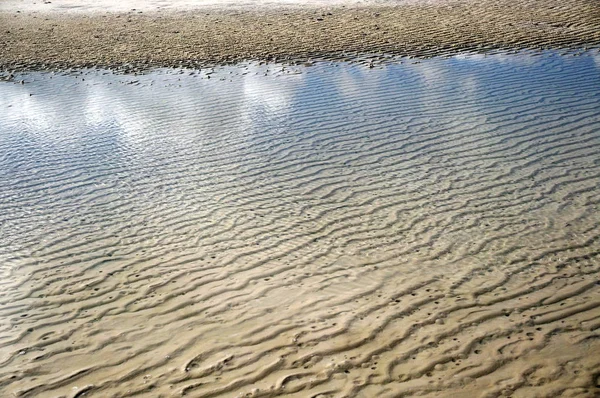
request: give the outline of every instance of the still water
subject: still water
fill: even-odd
[[[16,75],[12,82],[0,82],[0,396],[28,396],[313,396],[482,395],[545,396],[556,391],[582,396],[595,396],[600,324],[600,215],[600,56],[594,52],[575,57],[552,53],[477,55],[391,63],[371,69],[360,64],[318,63],[311,67],[248,64],[199,71],[159,70],[136,76],[94,70]]]

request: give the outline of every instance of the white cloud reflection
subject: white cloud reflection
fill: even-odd
[[[39,148],[52,146],[59,152],[80,148],[87,143],[110,138],[118,153],[127,154],[138,161],[143,161],[143,156],[182,150],[185,144],[213,145],[221,139],[224,143],[228,137],[244,137],[251,142],[253,134],[261,134],[265,126],[284,117],[290,110],[294,93],[302,87],[303,74],[291,74],[278,68],[250,64],[240,68],[224,68],[214,73],[163,71],[140,76],[125,76],[94,72],[74,76],[33,73],[25,76],[25,85],[5,83],[0,87],[0,141],[21,139],[34,140]]]
[[[184,151],[188,145],[237,145],[242,151],[251,146],[255,139],[267,129],[276,129],[286,124],[286,118],[298,111],[298,98],[312,96],[326,107],[330,104],[343,112],[345,105],[334,105],[342,100],[365,106],[377,101],[387,101],[389,96],[398,97],[398,113],[435,115],[451,111],[458,93],[464,106],[458,111],[474,115],[486,113],[485,104],[495,90],[506,84],[499,77],[519,73],[530,76],[559,73],[576,80],[579,69],[600,68],[600,56],[596,53],[588,57],[532,56],[525,55],[459,56],[448,59],[434,59],[415,64],[409,62],[372,69],[363,66],[338,64],[335,68],[324,63],[308,69],[251,63],[246,65],[222,68],[209,75],[208,71],[197,72],[160,70],[143,76],[126,76],[95,72],[78,75],[56,75],[33,73],[24,76],[25,84],[0,83],[0,144],[23,138],[43,148],[53,147],[57,151],[67,153],[110,136],[114,156],[126,154],[138,162],[143,162],[144,156],[165,155],[172,151]],[[524,80],[531,87],[544,88],[532,80]],[[317,112],[325,114],[330,110],[318,108]]]

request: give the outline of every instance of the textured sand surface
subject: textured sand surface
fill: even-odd
[[[18,0],[1,0],[0,5],[0,10],[5,10],[50,13],[86,14],[95,13],[140,11],[144,12],[153,11],[187,11],[223,8],[231,9],[282,8],[292,7],[296,8],[358,5],[363,6],[390,4],[426,3],[439,0],[166,0],[58,0],[52,1]]]
[[[375,67],[319,64],[310,68],[248,65],[198,73],[163,71],[141,76],[114,75],[104,72],[22,75],[0,87],[0,397],[171,397],[175,396],[398,397],[597,397],[600,392],[600,104],[600,60],[596,53],[579,56],[472,56]]]
[[[397,4],[365,7],[350,3],[344,7],[271,8],[267,7],[215,8],[175,11],[148,11],[144,8],[126,13],[71,13],[52,2],[48,11],[42,11],[46,5],[18,8],[18,2],[10,1],[0,10],[0,69],[41,69],[63,67],[97,66],[130,69],[152,66],[199,66],[250,59],[257,60],[289,59],[304,62],[309,58],[341,59],[354,57],[356,53],[367,53],[427,56],[465,51],[482,51],[497,48],[548,48],[600,46],[600,2],[590,0],[489,0],[467,1],[444,0],[439,2],[411,1]],[[108,11],[120,9],[107,6]]]

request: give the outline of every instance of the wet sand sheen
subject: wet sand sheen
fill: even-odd
[[[551,53],[541,56],[473,56],[385,65],[382,69],[339,63],[300,67],[246,65],[199,72],[162,70],[142,77],[101,72],[23,75],[0,86],[0,395],[35,396],[360,396],[597,396],[600,370],[598,332],[600,328],[599,242],[600,62],[596,54],[564,58]]]

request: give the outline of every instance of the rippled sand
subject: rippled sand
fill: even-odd
[[[340,60],[356,59],[358,54],[376,63],[385,55],[428,57],[469,52],[488,52],[494,50],[600,48],[600,3],[596,0],[264,0],[199,0],[178,0],[172,3],[154,0],[58,0],[31,5],[29,0],[2,0],[0,4],[0,70],[52,70],[70,68],[97,67],[130,71],[159,67],[188,67],[195,68],[251,60],[286,61],[290,63],[301,63],[315,59]]]
[[[55,74],[30,73],[0,85],[0,396],[49,397],[192,396],[386,397],[415,396],[448,397],[539,397],[562,396],[593,397],[600,393],[600,216],[600,57],[590,54],[569,58],[550,53],[542,56],[473,56],[391,64],[381,68],[341,64],[294,67],[248,65],[201,72],[164,70],[141,76],[115,75],[101,71]]]

